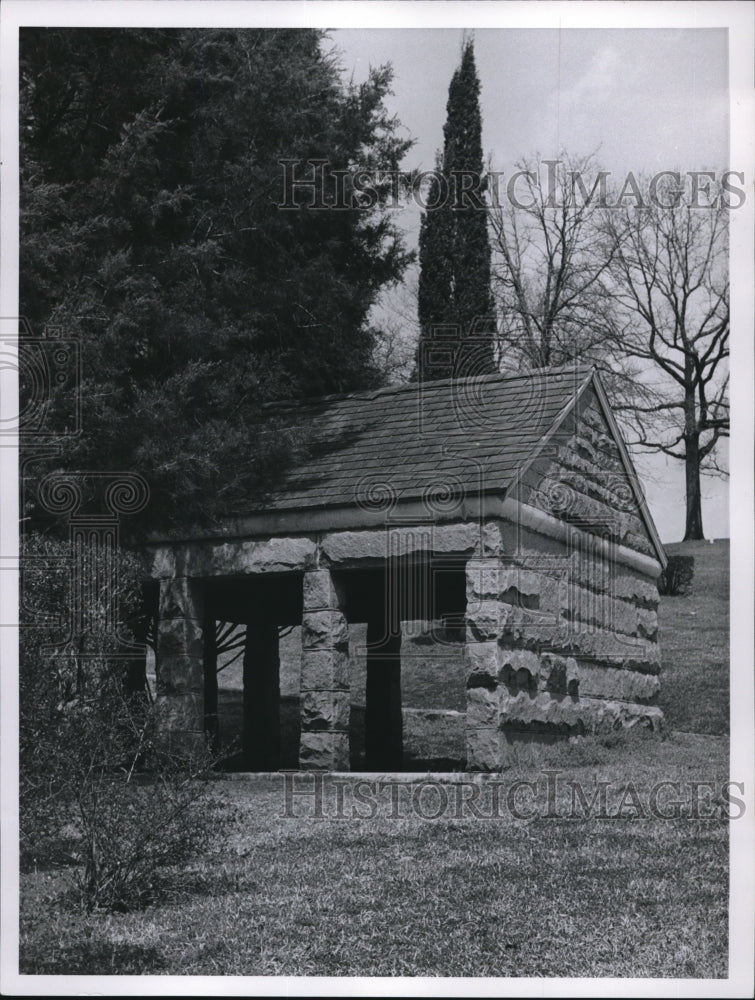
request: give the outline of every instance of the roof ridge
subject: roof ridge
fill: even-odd
[[[454,377],[423,382],[408,382],[370,389],[356,390],[344,393],[313,396],[263,403],[264,410],[287,410],[319,404],[354,399],[373,399],[387,395],[393,395],[428,388],[443,388],[461,384],[501,381],[510,381],[538,376],[548,377],[572,373],[583,379],[589,373],[597,370],[594,364],[543,367],[521,372],[497,372],[460,378]]]

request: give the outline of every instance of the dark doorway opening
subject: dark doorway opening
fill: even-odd
[[[282,766],[296,766],[299,738],[298,705],[295,711],[281,701],[279,635],[287,627],[300,624],[302,615],[302,574],[287,573],[238,578],[223,578],[207,582],[204,658],[205,698],[205,726],[210,742],[226,756],[222,764],[227,770],[275,771]],[[236,686],[218,686],[218,676],[222,671],[235,672]]]
[[[442,622],[446,635],[453,633],[463,635],[465,625],[466,595],[465,560],[424,553],[420,555],[390,559],[379,568],[347,571],[337,574],[345,600],[345,614],[350,624],[366,623],[366,683],[364,725],[364,752],[357,750],[352,732],[351,768],[372,771],[395,771],[404,769],[403,725],[401,675],[402,622],[413,621]]]

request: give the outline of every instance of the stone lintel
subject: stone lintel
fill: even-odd
[[[343,531],[324,534],[321,540],[321,555],[328,563],[334,565],[350,565],[419,553],[473,555],[481,543],[481,524],[468,522],[453,524],[420,524],[409,527],[388,525],[383,528],[366,531]]]
[[[317,548],[315,540],[310,536],[273,537],[258,539],[236,539],[225,541],[205,541],[166,543],[155,547],[152,566],[152,576],[163,579],[179,576],[206,577],[253,574],[261,573],[301,572],[316,566]]]

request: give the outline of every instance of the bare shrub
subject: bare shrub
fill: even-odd
[[[124,652],[124,644],[133,640],[133,625],[139,616],[140,575],[137,560],[125,553],[119,554],[119,622],[115,631],[103,611],[112,594],[102,594],[101,613],[90,614],[82,631],[58,646],[53,638],[60,634],[60,609],[68,607],[70,592],[65,543],[34,537],[25,544],[25,560],[43,572],[29,572],[24,589],[25,625],[21,632],[20,687],[20,857],[24,867],[64,863],[70,866],[74,901],[87,909],[125,909],[151,902],[165,888],[168,868],[183,865],[206,844],[209,832],[206,807],[208,786],[202,779],[216,762],[209,750],[181,751],[160,741],[155,708],[147,689],[134,684],[134,651]]]
[[[691,591],[694,574],[694,557],[687,555],[670,555],[668,559],[667,566],[660,575],[658,581],[658,591],[661,596],[685,596]]]

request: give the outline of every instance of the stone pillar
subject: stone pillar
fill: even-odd
[[[349,730],[350,712],[348,626],[342,610],[342,603],[330,571],[326,568],[305,572],[303,584],[302,654],[300,708],[301,726],[300,765],[303,769],[349,770]]]
[[[499,688],[502,652],[498,642],[503,618],[503,610],[500,600],[501,561],[497,555],[470,558],[466,567],[467,590],[466,627],[467,700],[466,725],[467,770],[498,771],[503,765],[503,735],[501,731],[501,693]]]
[[[279,675],[279,639],[278,626],[274,619],[264,621],[257,619],[247,625],[243,669],[243,752],[246,769],[256,771],[277,770],[280,765],[280,698]]]
[[[205,748],[203,645],[204,589],[202,581],[184,577],[161,580],[158,621],[157,666],[157,709],[161,733],[167,738],[170,746],[182,751],[199,752]]]
[[[368,770],[395,770],[400,768],[403,762],[403,745],[401,687],[401,622],[389,622],[382,616],[368,621],[367,636],[367,661],[365,739],[365,762]]]

